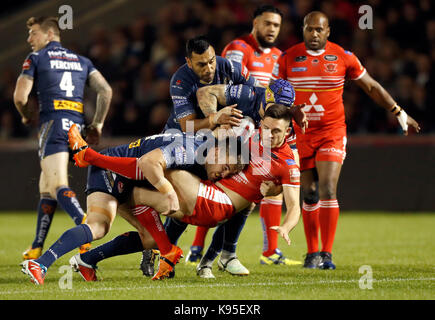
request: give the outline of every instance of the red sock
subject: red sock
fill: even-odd
[[[196,229],[195,237],[193,241],[192,246],[198,246],[204,248],[205,240],[209,228],[200,226],[199,225]]]
[[[129,157],[116,157],[104,155],[97,152],[92,149],[88,148],[85,153],[84,160],[88,162],[92,165],[102,168],[107,169],[130,179],[137,180],[143,180],[144,178],[142,172],[137,165],[137,158]]]
[[[319,217],[321,236],[322,244],[322,251],[331,253],[335,235],[339,214],[339,208],[338,201],[335,199],[331,200],[320,200],[320,204]]]
[[[319,225],[319,203],[311,204],[307,204],[303,202],[302,210],[302,214],[304,226],[304,230],[307,244],[307,254],[313,253],[319,251],[318,235],[320,226]]]
[[[282,207],[282,200],[265,199],[261,201],[260,210],[260,217],[262,221],[263,227],[263,236],[264,242],[263,251],[263,255],[267,257],[275,253],[275,249],[277,249],[278,245],[278,233],[274,230],[270,229],[271,226],[280,226]]]
[[[146,229],[151,235],[156,242],[159,249],[162,255],[164,255],[170,252],[172,248],[172,245],[166,233],[160,218],[159,213],[152,208],[144,205],[135,206],[132,210],[133,214]]]

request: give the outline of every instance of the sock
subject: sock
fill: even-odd
[[[70,229],[63,233],[61,237],[39,258],[34,261],[42,264],[48,268],[58,259],[65,254],[78,247],[86,243],[92,242],[93,238],[91,230],[87,224],[80,224],[75,227]]]
[[[65,187],[67,186],[58,188],[57,193],[57,201],[61,206],[70,216],[73,220],[76,225],[78,225],[82,223],[84,215],[84,212],[79,203],[76,197],[76,193],[69,188],[70,187]]]
[[[303,201],[302,212],[302,216],[304,225],[304,229],[307,245],[307,254],[313,253],[319,251],[318,237],[320,225],[319,224],[319,202],[312,204],[308,204]]]
[[[138,232],[127,232],[120,235],[108,242],[80,255],[80,258],[86,263],[94,266],[100,261],[111,257],[144,251],[143,246]]]
[[[217,227],[213,235],[211,243],[209,247],[201,260],[200,266],[206,265],[210,266],[222,250],[224,238],[225,230],[224,225],[222,224]]]
[[[282,200],[265,199],[261,201],[260,210],[260,218],[262,223],[263,231],[263,240],[264,238],[263,247],[263,256],[270,256],[275,253],[278,246],[278,233],[274,230],[270,229],[271,226],[279,226],[281,221],[282,205]]]
[[[340,209],[339,208],[338,202],[335,198],[331,200],[320,200],[319,218],[321,235],[322,245],[322,252],[327,252],[331,253],[335,235],[339,214]]]
[[[32,248],[43,247],[44,243],[54,216],[55,211],[57,206],[57,201],[51,198],[41,197],[38,206],[38,212],[36,230],[36,235],[34,240],[32,244]]]
[[[168,217],[167,217],[164,224],[164,227],[168,237],[171,243],[176,245],[181,234],[185,231],[188,225],[185,223],[181,221],[174,218]]]
[[[97,152],[89,148],[88,148],[84,156],[84,160],[95,166],[107,169],[130,179],[135,180],[145,180],[142,172],[139,168],[137,164],[137,158],[129,157],[117,157],[104,155]]]
[[[209,228],[201,226],[197,226],[196,230],[195,237],[191,246],[198,246],[204,249],[206,236],[209,229]]]
[[[166,233],[158,212],[152,208],[144,205],[135,206],[132,210],[133,214],[146,229],[151,235],[156,242],[161,254],[164,255],[170,252],[172,248],[172,244],[169,239]]]
[[[242,230],[244,226],[250,210],[248,208],[243,211],[236,214],[229,220],[223,224],[224,230],[224,236],[223,247],[221,258],[224,262],[232,257],[236,256],[236,249],[239,237]]]

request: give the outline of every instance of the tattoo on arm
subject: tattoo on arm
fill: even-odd
[[[104,121],[108,112],[109,107],[112,96],[112,90],[110,86],[100,72],[96,71],[90,75],[89,80],[89,84],[91,88],[97,92],[96,110],[94,116],[93,123],[102,124]]]
[[[227,85],[215,85],[211,86],[208,86],[198,89],[197,93],[197,97],[198,103],[202,111],[206,117],[211,114],[217,112],[218,103],[222,105],[226,105],[225,98],[225,93]]]

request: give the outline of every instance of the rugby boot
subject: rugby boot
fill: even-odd
[[[160,255],[159,269],[158,269],[157,273],[153,276],[152,280],[160,280],[165,278],[169,278],[171,272],[179,261],[179,260],[182,256],[183,252],[180,248],[172,244],[172,248],[170,252],[164,255]]]
[[[195,266],[199,263],[203,255],[202,256],[202,252],[203,248],[200,246],[191,246],[188,254],[186,257],[185,264]]]
[[[80,254],[75,254],[69,261],[70,265],[74,271],[79,273],[82,278],[86,281],[97,281],[97,278],[96,273],[97,267],[92,265],[90,265],[82,261],[80,257]]]
[[[68,133],[68,137],[69,145],[73,153],[73,158],[75,162],[76,166],[83,168],[88,167],[89,163],[84,160],[84,156],[87,148],[88,148],[88,144],[86,142],[82,137],[78,128],[76,124],[73,124],[69,130]]]
[[[241,263],[237,257],[233,257],[224,263],[220,258],[218,261],[218,266],[219,270],[224,271],[226,271],[232,275],[245,276],[249,275],[249,270],[244,266]]]
[[[142,256],[140,264],[140,269],[142,272],[144,276],[151,277],[154,275],[154,268],[155,258],[159,255],[159,251],[157,250],[151,249],[147,249],[142,252]]]
[[[313,253],[308,253],[306,254],[303,267],[309,269],[317,269],[322,261],[322,259],[319,252],[315,252]]]
[[[21,271],[25,274],[29,276],[31,281],[37,285],[43,285],[44,283],[45,276],[47,271],[47,268],[41,264],[40,264],[34,260],[27,260],[21,263],[22,268]]]
[[[91,243],[87,243],[82,245],[79,247],[79,253],[82,254],[88,252],[91,248]],[[86,222],[87,214],[85,213],[81,223],[84,224]]]
[[[296,260],[292,260],[284,256],[280,249],[276,248],[278,249],[275,249],[275,253],[267,257],[263,255],[260,256],[260,263],[266,265],[274,265],[272,264],[281,265],[289,265],[287,266],[296,265],[300,265],[303,263],[300,261]]]
[[[42,254],[42,247],[37,247],[35,248],[29,247],[27,250],[22,253],[22,256],[23,260],[33,260],[39,258]]]
[[[328,252],[320,252],[320,256],[322,260],[318,267],[321,269],[328,270],[332,270],[336,269],[336,267],[334,263],[332,261],[332,254]]]
[[[210,266],[204,266],[197,268],[197,275],[202,278],[207,279],[215,279],[215,277],[212,272],[212,270]]]

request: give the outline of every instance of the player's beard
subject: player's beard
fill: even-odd
[[[260,47],[265,48],[271,48],[275,46],[276,40],[272,42],[267,41],[262,35],[257,32],[257,39],[260,46]]]

